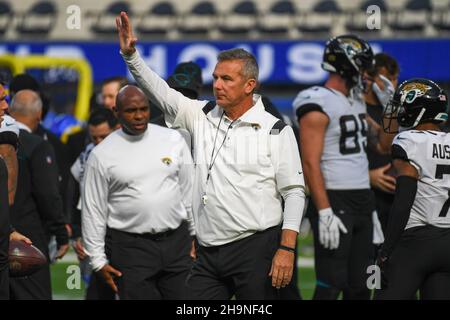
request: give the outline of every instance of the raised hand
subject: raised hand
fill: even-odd
[[[136,51],[135,46],[137,42],[137,38],[133,34],[131,24],[128,16],[126,12],[121,12],[119,16],[116,19],[116,24],[118,32],[120,44],[120,49],[123,54],[127,55],[131,55]]]
[[[395,91],[395,88],[393,84],[389,79],[384,76],[380,74],[375,78],[375,80],[372,85],[372,88],[378,99],[383,106],[385,108],[386,108]]]

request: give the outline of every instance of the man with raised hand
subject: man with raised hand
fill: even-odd
[[[295,256],[294,252],[304,204],[304,183],[299,153],[292,128],[266,112],[260,96],[254,93],[258,80],[258,66],[254,56],[242,49],[223,50],[218,56],[218,62],[213,73],[214,102],[193,100],[170,88],[166,82],[147,66],[135,48],[136,41],[127,14],[123,12],[116,19],[120,42],[121,53],[131,73],[148,98],[163,111],[166,120],[175,126],[186,129],[192,137],[194,159],[196,167],[194,180],[193,211],[198,245],[195,263],[186,281],[190,299],[230,299],[233,295],[238,299],[273,299],[277,297],[277,289],[284,287],[291,281]],[[283,212],[282,198],[285,204]]]

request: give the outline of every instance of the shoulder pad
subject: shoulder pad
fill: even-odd
[[[270,131],[270,135],[277,135],[287,126],[285,122],[281,120],[278,120],[273,126]]]
[[[4,117],[3,115],[3,120],[0,125],[0,132],[12,132],[16,134],[18,137],[20,129],[19,128],[16,123],[15,119],[7,115],[5,115]]]

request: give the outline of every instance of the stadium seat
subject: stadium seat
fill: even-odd
[[[281,0],[274,3],[269,11],[259,16],[258,24],[258,28],[260,32],[266,35],[282,34],[286,34],[289,30],[291,26],[293,17],[295,16],[296,11],[292,1],[288,0]]]
[[[367,8],[372,5],[377,5],[380,9],[381,13],[382,25],[383,21],[384,14],[388,11],[384,0],[367,0],[362,3],[358,9],[350,13],[347,17],[346,29],[352,33],[378,33],[379,29],[367,29],[367,19],[368,17],[367,12]]]
[[[393,31],[421,32],[424,30],[429,21],[430,15],[432,8],[430,0],[411,0],[407,2],[404,8],[397,10],[391,18],[389,24]]]
[[[449,4],[446,8],[442,8],[442,10],[434,10],[432,19],[434,27],[439,31],[449,32],[450,30],[450,2]]]
[[[217,13],[216,9],[214,5],[211,1],[203,1],[198,3],[192,8],[190,12],[183,17],[179,29],[179,31],[183,34],[189,35],[190,34],[205,35],[212,29],[216,26],[217,22]]]
[[[136,29],[139,33],[146,35],[164,35],[175,28],[177,23],[177,16],[174,8],[171,2],[159,2],[150,8],[148,12],[143,14],[139,20]]]
[[[308,33],[321,34],[329,34],[331,29],[334,26],[336,14],[340,14],[341,11],[336,2],[332,0],[325,0],[316,4],[311,11],[307,12],[303,12],[298,22],[297,27],[299,31]]]
[[[115,18],[119,15],[121,11],[127,12],[128,16],[133,16],[129,4],[126,2],[122,1],[120,2],[116,2],[112,3],[102,12],[98,13],[96,20],[91,28],[95,33],[107,35],[116,35],[117,32]]]
[[[245,0],[237,3],[230,12],[224,15],[221,20],[220,25],[220,31],[225,35],[235,36],[238,35],[243,36],[247,35],[250,31],[255,30],[257,26],[257,22],[256,18],[257,14],[257,10],[254,2]]]
[[[22,34],[48,34],[52,29],[56,21],[57,17],[57,11],[55,6],[55,2],[49,1],[45,1],[43,2],[39,2],[35,4],[26,12],[22,15],[17,27],[17,31]]]
[[[1,3],[0,1],[0,34],[4,34],[8,28],[12,20],[13,13],[10,6],[8,2],[6,2],[2,1]]]

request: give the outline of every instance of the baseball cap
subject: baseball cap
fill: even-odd
[[[21,90],[25,90],[26,89],[38,92],[40,91],[40,86],[36,79],[30,75],[28,74],[21,74],[14,76],[14,77],[11,81],[9,87],[10,92],[14,94]]]
[[[191,75],[195,80],[195,81],[199,86],[200,89],[203,83],[202,76],[202,71],[199,65],[198,64],[191,61],[188,62],[184,62],[179,64],[175,67],[174,74],[181,73]]]
[[[175,73],[168,78],[167,82],[170,87],[184,94],[184,95],[194,99],[198,98],[200,86],[191,75],[182,73]]]

